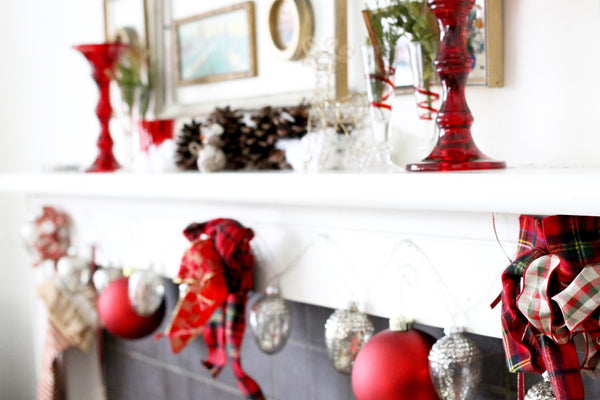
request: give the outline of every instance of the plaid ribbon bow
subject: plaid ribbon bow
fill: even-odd
[[[600,218],[575,216],[552,216],[543,219],[522,215],[520,219],[520,235],[516,260],[509,265],[503,274],[502,315],[503,339],[508,367],[511,372],[549,372],[557,400],[584,400],[584,393],[580,370],[596,373],[600,368],[600,324]],[[577,335],[583,337],[585,344],[585,357],[580,367],[574,340]]]
[[[229,356],[238,387],[248,400],[264,400],[265,398],[258,384],[243,371],[241,364],[240,351],[245,328],[245,309],[248,291],[252,288],[254,259],[249,242],[254,236],[253,231],[230,219],[216,219],[205,223],[188,225],[183,234],[192,242],[192,246],[184,255],[179,275],[180,281],[190,283],[189,291],[180,300],[173,314],[172,320],[164,335],[170,338],[173,351],[177,352],[202,332],[209,351],[207,359],[203,363],[213,377],[217,377],[225,365]]]

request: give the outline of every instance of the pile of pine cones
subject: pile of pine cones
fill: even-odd
[[[250,116],[250,121],[245,122],[242,114],[236,110],[231,110],[229,106],[222,108],[217,108],[209,115],[204,123],[199,123],[194,120],[184,125],[176,141],[177,146],[175,160],[178,167],[183,170],[195,170],[199,169],[197,164],[199,151],[208,145],[220,148],[225,155],[224,170],[260,170],[289,169],[290,165],[286,162],[284,152],[276,148],[275,144],[278,139],[291,138],[300,138],[306,134],[309,110],[310,106],[303,102],[297,106],[285,108],[273,108],[269,106],[263,108]],[[220,128],[218,137],[212,136],[207,138],[203,132],[212,130],[216,126]]]

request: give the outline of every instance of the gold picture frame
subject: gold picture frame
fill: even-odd
[[[308,43],[312,40],[314,29],[314,20],[311,6],[308,0],[272,0],[268,15],[271,50],[279,57],[285,60],[297,60],[303,58],[306,53]]]
[[[474,59],[473,69],[468,79],[467,84],[473,86],[486,86],[491,88],[504,87],[503,42],[503,17],[502,0],[476,0],[473,8],[468,18],[468,24],[467,28],[471,34],[467,39],[467,45],[470,53]]]
[[[190,85],[253,77],[257,75],[256,43],[254,1],[248,1],[213,10],[185,18],[173,21],[173,43],[176,79],[178,85]]]
[[[212,111],[215,107],[228,105],[238,109],[254,109],[264,105],[279,106],[287,106],[297,104],[313,96],[316,76],[313,68],[307,63],[275,57],[268,47],[271,40],[268,23],[268,16],[272,0],[253,0],[256,19],[256,50],[257,75],[249,78],[199,83],[178,84],[174,47],[173,26],[176,21],[211,11],[214,7],[211,2],[192,0],[148,0],[150,5],[151,69],[154,78],[156,114],[164,118],[204,114]],[[333,0],[327,1],[311,2],[315,26],[313,42],[316,46],[322,46],[334,42],[342,49],[347,47],[347,0]],[[338,98],[343,98],[348,92],[348,57],[338,51],[335,67],[335,90]],[[237,0],[224,0],[225,5],[236,4]]]
[[[148,0],[104,0],[103,4],[104,12],[104,33],[106,42],[114,42],[119,41],[126,44],[137,45],[146,49],[150,49],[149,36],[149,29]]]

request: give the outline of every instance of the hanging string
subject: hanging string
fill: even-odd
[[[499,238],[497,231],[495,215],[495,213],[492,213],[492,216],[493,230],[496,240],[501,250],[504,254],[510,263],[514,262],[513,261],[507,253],[504,248]]]
[[[509,256],[505,250],[504,247],[501,242],[498,235],[496,225],[495,213],[492,213],[492,219],[493,231],[497,242],[500,248],[508,260],[511,265],[513,261]],[[502,290],[492,302],[491,301],[490,307],[493,309],[498,305],[502,298]]]
[[[489,291],[490,287],[482,286],[482,292],[476,296],[469,296],[465,303],[461,305],[437,270],[428,256],[411,240],[404,239],[395,243],[384,265],[363,288],[366,294],[378,283],[385,272],[395,264],[400,272],[405,283],[413,287],[418,286],[414,276],[422,275],[419,271],[425,271],[429,281],[434,283],[437,292],[441,294],[454,326],[458,323],[459,315],[463,316],[478,303]],[[292,269],[297,266],[313,247],[320,243],[326,242],[339,252],[339,256],[343,263],[351,273],[356,283],[346,282],[353,298],[356,294],[357,288],[361,281],[360,277],[351,260],[347,258],[346,254],[340,247],[336,241],[326,234],[317,234],[310,240],[286,263],[284,267],[266,280],[267,286],[278,285],[281,278]],[[416,268],[414,260],[405,261],[399,265],[394,263],[400,253],[409,251],[418,257],[420,270]],[[271,257],[266,257],[267,248],[261,245],[260,237],[256,237],[258,243],[254,246],[256,255],[264,262],[267,258],[272,259]]]
[[[276,273],[270,278],[266,280],[266,287],[275,285],[272,283],[276,282],[275,286],[278,286],[281,277],[298,264],[311,248],[324,238],[324,235],[320,234],[315,236],[308,242],[285,264],[286,266]],[[254,250],[256,254],[261,261],[261,264],[266,264],[267,257],[266,256],[266,248],[259,244],[254,246]],[[262,242],[258,234],[254,239],[258,239],[258,243]],[[269,259],[273,259],[272,257],[268,257]]]
[[[348,269],[352,274],[357,283],[355,284],[346,281],[347,289],[349,290],[351,299],[353,299],[356,295],[356,291],[355,287],[360,281],[358,273],[351,260],[347,258],[346,254],[341,248],[336,241],[326,234],[319,234],[315,236],[308,242],[287,262],[285,267],[280,270],[267,280],[267,287],[275,285],[278,286],[281,277],[287,273],[293,268],[297,266],[301,261],[315,245],[326,242],[333,248],[335,248],[341,261],[340,264],[347,265]],[[266,248],[261,245],[254,246],[255,252],[263,261],[267,259],[266,254]],[[261,242],[260,237],[257,242]],[[273,257],[267,257],[271,259]]]

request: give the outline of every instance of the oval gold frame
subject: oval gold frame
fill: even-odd
[[[297,60],[303,58],[306,53],[305,43],[311,40],[314,32],[314,20],[311,6],[308,0],[273,0],[269,8],[268,17],[269,24],[268,28],[271,39],[270,43],[273,50],[279,57],[285,60]],[[278,15],[279,9],[284,3],[288,3],[292,5],[293,13],[293,27],[294,29],[292,38],[288,46],[283,45],[277,30]]]

